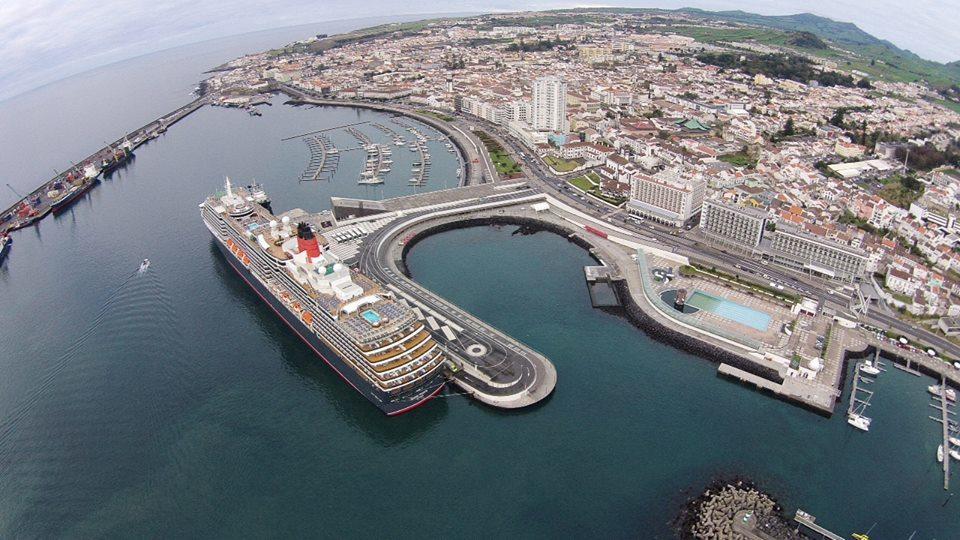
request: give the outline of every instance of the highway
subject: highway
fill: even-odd
[[[479,125],[513,153],[526,176],[543,190],[567,204],[593,217],[633,232],[639,239],[656,245],[662,249],[686,256],[692,260],[708,266],[714,266],[732,274],[752,274],[755,281],[783,286],[818,301],[822,309],[827,306],[839,314],[848,313],[851,296],[841,285],[794,273],[776,266],[762,264],[751,258],[726,252],[702,243],[696,230],[679,229],[650,222],[638,223],[626,216],[625,212],[582,195],[567,184],[564,179],[547,170],[543,164],[500,127],[482,120],[457,114],[458,121],[470,125]],[[863,321],[924,343],[954,358],[960,358],[960,346],[938,335],[892,316],[874,307],[860,317]]]

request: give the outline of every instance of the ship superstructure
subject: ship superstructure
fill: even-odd
[[[355,389],[390,416],[415,408],[441,391],[446,381],[443,368],[446,358],[444,351],[409,307],[397,301],[394,294],[338,260],[322,237],[306,223],[292,224],[287,216],[279,220],[266,208],[257,202],[265,197],[262,190],[234,189],[227,178],[225,192],[210,197],[200,205],[202,218],[231,266],[305,342]]]

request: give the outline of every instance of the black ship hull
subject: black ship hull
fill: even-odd
[[[117,170],[126,165],[134,158],[134,154],[131,152],[126,154],[122,157],[111,161],[102,167],[102,174],[103,178],[109,178]]]
[[[95,186],[99,181],[99,179],[95,179],[76,190],[71,192],[61,199],[51,204],[51,210],[55,215],[64,211],[68,208],[82,196]]]
[[[402,414],[422,405],[441,392],[446,382],[441,368],[426,381],[415,389],[404,394],[393,395],[379,390],[360,376],[341,356],[331,349],[310,329],[275,297],[230,251],[222,242],[215,238],[215,243],[227,262],[233,269],[276,314],[330,367],[353,388],[386,414],[392,416]]]

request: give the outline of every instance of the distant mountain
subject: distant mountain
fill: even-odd
[[[879,39],[863,31],[853,23],[841,22],[807,13],[779,16],[767,16],[749,13],[740,10],[712,12],[696,8],[680,8],[676,12],[701,16],[705,18],[765,26],[790,31],[800,31],[809,32],[828,39],[840,45],[859,46],[882,46],[899,50],[895,45],[888,41]]]
[[[853,54],[841,59],[840,65],[850,70],[855,69],[874,77],[897,81],[925,81],[939,88],[960,83],[960,60],[946,64],[924,59],[912,52],[898,47],[889,41],[878,38],[862,30],[853,23],[838,21],[808,13],[779,16],[759,15],[738,10],[713,12],[697,8],[682,8],[674,10],[650,8],[578,8],[558,11],[577,12],[637,13],[670,15],[683,14],[693,18],[763,27],[789,34],[796,33],[809,33],[822,42],[828,42]],[[820,48],[807,46],[816,43],[808,38],[799,38],[801,43],[791,43],[790,39],[799,39],[795,34],[787,39],[786,44],[812,50]]]
[[[787,31],[811,33],[872,61],[880,61],[902,73],[898,74],[904,79],[926,80],[936,85],[941,86],[960,82],[960,61],[946,64],[924,59],[912,52],[898,47],[889,41],[878,38],[862,30],[853,23],[838,21],[808,13],[779,16],[768,16],[749,13],[740,10],[712,12],[696,8],[683,8],[674,11],[708,19],[769,27]]]

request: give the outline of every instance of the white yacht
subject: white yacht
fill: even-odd
[[[941,385],[932,385],[928,387],[928,392],[935,396],[941,396]],[[948,387],[945,392],[946,396],[949,401],[956,401],[956,393],[954,389]]]
[[[871,360],[865,360],[860,366],[860,372],[870,375],[878,375],[880,372],[879,368],[874,365]]]
[[[848,423],[854,427],[863,431],[868,431],[872,420],[869,418],[860,414],[854,413],[850,413],[848,416]]]
[[[942,444],[938,446],[937,453],[937,457],[938,463],[942,463],[944,458],[944,449]]]

